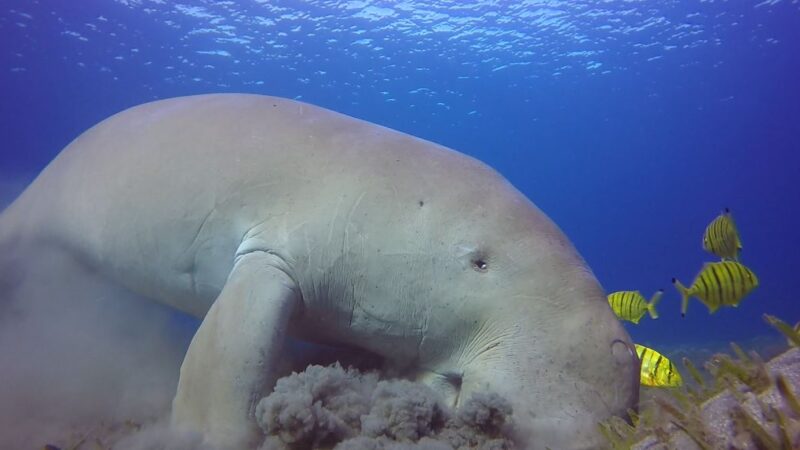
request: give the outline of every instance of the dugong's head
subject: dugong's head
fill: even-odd
[[[603,289],[568,239],[545,214],[500,176],[480,163],[468,163],[461,177],[451,177],[448,186],[438,186],[430,201],[420,208],[428,208],[420,232],[432,257],[424,278],[430,278],[430,297],[435,299],[420,347],[420,365],[427,370],[426,380],[456,404],[467,400],[473,392],[492,390],[506,397],[513,404],[515,425],[524,440],[524,448],[581,449],[598,448],[602,443],[597,424],[613,415],[625,416],[627,409],[637,407],[639,383],[639,364],[631,339],[609,307]]]

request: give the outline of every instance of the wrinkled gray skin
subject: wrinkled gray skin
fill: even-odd
[[[209,443],[232,447],[256,444],[259,433],[252,415],[257,401],[271,390],[285,334],[319,342],[355,345],[383,356],[391,364],[430,384],[455,405],[474,391],[490,389],[512,400],[515,421],[530,448],[579,449],[598,446],[596,422],[635,406],[638,389],[638,366],[627,334],[612,313],[598,282],[562,232],[534,205],[491,168],[458,152],[382,127],[296,101],[253,95],[202,95],[144,104],[113,116],[76,138],[0,218],[0,242],[24,256],[27,246],[39,252],[58,247],[109,278],[145,296],[204,319],[186,354],[173,407],[173,423],[202,431]]]

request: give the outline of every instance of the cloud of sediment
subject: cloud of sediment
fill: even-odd
[[[424,384],[403,380],[380,380],[376,373],[364,373],[335,364],[327,367],[311,365],[304,372],[293,374],[279,380],[273,393],[260,401],[255,412],[258,423],[267,436],[260,450],[330,449],[341,450],[418,449],[445,450],[462,448],[507,449],[515,447],[509,436],[511,432],[511,407],[509,401],[490,393],[475,394],[456,412],[445,406],[437,394]]]
[[[183,327],[176,327],[174,315],[165,309],[93,279],[85,270],[59,271],[59,266],[74,269],[77,263],[57,256],[14,255],[15,264],[23,266],[24,282],[12,291],[0,292],[0,433],[0,448],[41,448],[47,443],[67,448],[89,434],[102,441],[105,437],[96,431],[110,423],[141,423],[163,415],[168,411],[177,381],[180,363],[189,338]]]

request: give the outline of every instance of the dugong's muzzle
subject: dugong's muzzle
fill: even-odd
[[[588,306],[572,312],[562,311],[554,317],[543,317],[534,314],[534,307],[527,311],[517,305],[512,317],[506,317],[513,331],[504,342],[483,360],[476,360],[472,370],[466,370],[462,386],[462,398],[467,398],[472,390],[490,389],[506,397],[514,408],[514,423],[522,449],[557,449],[570,450],[603,448],[604,444],[597,425],[613,415],[626,417],[628,408],[635,408],[638,402],[639,380],[639,361],[630,338],[608,307],[604,298],[599,298]]]

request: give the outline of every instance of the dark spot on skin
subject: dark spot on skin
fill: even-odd
[[[488,271],[488,265],[486,261],[482,259],[475,259],[472,261],[472,265],[473,269],[481,273],[484,273]]]

